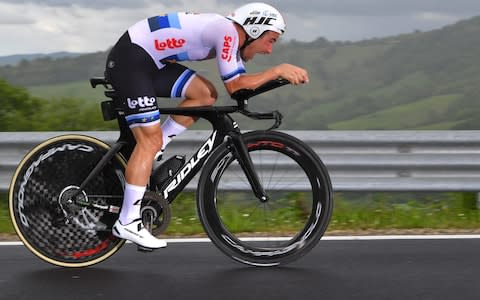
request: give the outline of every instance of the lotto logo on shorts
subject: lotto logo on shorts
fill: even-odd
[[[138,97],[137,100],[132,100],[131,98],[127,98],[128,107],[132,109],[139,108],[151,107],[155,105],[156,101],[156,99],[157,98],[153,97],[150,98],[146,96],[144,97]]]

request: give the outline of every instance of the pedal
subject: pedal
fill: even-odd
[[[137,246],[137,251],[144,253],[149,253],[154,251],[154,249],[153,248],[149,248],[138,245]]]

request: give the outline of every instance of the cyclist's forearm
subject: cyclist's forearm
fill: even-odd
[[[271,80],[277,79],[280,75],[276,67],[271,68],[266,70],[262,72],[251,74],[243,74],[235,79],[224,84],[227,90],[231,94],[238,90],[243,89],[254,89]]]

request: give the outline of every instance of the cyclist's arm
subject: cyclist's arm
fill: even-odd
[[[254,89],[271,80],[276,79],[280,77],[280,73],[274,67],[258,73],[252,74],[243,74],[227,82],[223,82],[228,93],[231,94],[238,90],[247,88],[250,89]]]
[[[255,74],[243,74],[229,81],[224,83],[226,90],[231,94],[240,89],[247,88],[254,89],[271,80],[276,79],[280,77],[286,79],[291,83],[296,85],[303,83],[307,83],[309,80],[307,71],[299,67],[293,65],[287,64],[283,64],[276,66]]]

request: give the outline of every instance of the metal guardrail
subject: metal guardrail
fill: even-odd
[[[467,191],[480,192],[480,131],[286,131],[307,143],[319,154],[329,171],[335,191]],[[72,132],[0,132],[0,190],[7,190],[15,168],[26,153],[37,144],[51,137]],[[188,158],[206,139],[211,132],[190,130],[178,137],[169,146],[165,155],[186,154]],[[108,143],[112,143],[118,138],[118,131],[100,132],[74,132],[96,137]],[[194,188],[194,183],[189,187]]]

